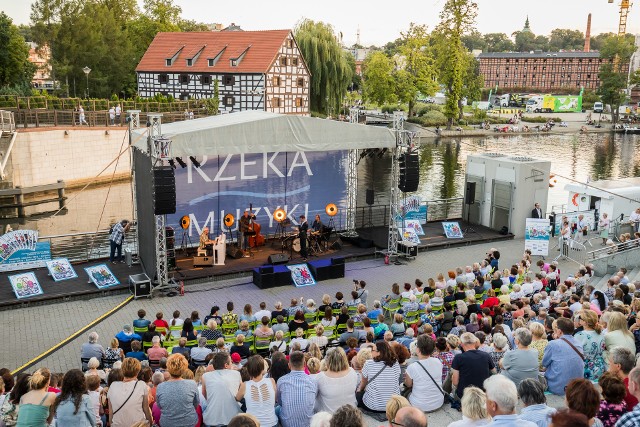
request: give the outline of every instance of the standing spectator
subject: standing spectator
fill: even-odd
[[[188,369],[188,363],[185,357],[179,354],[169,356],[167,360],[167,370],[170,375],[170,379],[158,385],[156,395],[156,403],[161,412],[161,416],[160,420],[156,420],[159,425],[166,426],[195,426],[198,422],[198,417],[196,410],[199,404],[199,393],[195,381],[191,380],[186,380],[182,378],[183,373]]]
[[[96,416],[90,396],[87,393],[87,385],[82,371],[78,369],[71,369],[64,375],[61,393],[55,399],[53,410],[56,416],[56,425],[65,426],[75,426],[80,427],[97,426],[97,421]]]
[[[514,331],[514,339],[517,349],[506,352],[500,363],[501,369],[501,374],[512,380],[517,385],[526,378],[537,379],[538,373],[538,351],[529,348],[532,338],[531,332],[525,328],[519,328]]]
[[[374,359],[366,361],[362,369],[362,376],[359,391],[356,395],[359,406],[374,412],[384,412],[386,409],[386,402],[393,394],[400,394],[398,379],[399,379],[401,369],[395,354],[386,341],[377,341],[371,352]]]
[[[231,369],[232,362],[228,353],[221,352],[215,354],[212,360],[213,371],[205,373],[202,378],[202,393],[206,401],[206,405],[203,415],[203,420],[204,424],[210,426],[227,425],[232,418],[241,412],[240,407],[235,399],[243,379],[238,371]]]
[[[121,105],[119,104],[117,104],[115,108],[115,120],[118,125],[122,124],[121,123]]]
[[[291,353],[289,357],[289,365],[291,372],[283,376],[278,380],[276,400],[280,403],[281,408],[280,415],[280,421],[283,427],[299,427],[308,426],[313,415],[316,401],[316,395],[318,391],[318,386],[314,378],[305,374],[304,353],[296,351]]]
[[[105,356],[105,351],[102,345],[98,344],[97,342],[99,338],[98,334],[94,331],[88,335],[88,342],[83,343],[81,350],[81,358],[88,360],[94,357],[100,360]],[[85,369],[87,368],[87,364],[84,360],[82,363],[82,368]]]
[[[275,404],[277,389],[275,379],[265,377],[266,370],[266,364],[261,355],[253,355],[248,359],[246,367],[251,380],[242,383],[236,396],[238,401],[245,397],[246,413],[254,415],[259,421],[261,426],[275,426],[279,423],[275,411]]]
[[[486,390],[487,412],[492,418],[492,422],[486,425],[493,427],[503,426],[538,427],[535,423],[525,420],[519,419],[515,411],[518,399],[517,389],[514,383],[503,375],[499,374],[485,380],[483,384]]]
[[[557,411],[553,408],[547,406],[543,387],[540,381],[528,378],[521,381],[517,388],[518,394],[525,407],[521,410],[520,419],[533,422],[539,427],[547,427],[551,421],[550,417]]]
[[[85,119],[85,113],[84,109],[82,105],[79,105],[78,109],[79,121],[79,125],[82,126],[83,124],[88,125],[87,121]]]
[[[590,426],[598,427],[603,424],[596,418],[600,404],[600,394],[591,381],[583,378],[577,378],[570,381],[567,385],[565,393],[565,400],[568,408],[577,412],[581,413],[589,419]]]
[[[111,127],[115,125],[115,109],[112,105],[108,111],[110,123]]]
[[[614,374],[624,382],[626,389],[626,395],[625,399],[627,411],[633,411],[633,409],[638,403],[638,401],[630,391],[630,385],[629,374],[635,364],[635,354],[631,352],[627,349],[622,347],[613,348],[609,355],[609,366],[608,371]]]
[[[19,407],[16,427],[43,427],[51,423],[53,416],[53,412],[50,407],[55,403],[56,394],[48,392],[50,377],[50,371],[46,368],[40,368],[29,378],[28,382],[30,391],[22,396],[19,402]]]
[[[574,378],[583,378],[584,374],[584,358],[581,344],[573,337],[574,325],[570,319],[564,318],[559,318],[552,323],[554,339],[548,343],[545,349],[542,364],[546,370],[545,375],[548,385],[548,390],[552,393],[558,395],[564,395],[566,385]]]
[[[479,388],[472,386],[465,389],[461,402],[462,412],[462,420],[452,422],[447,427],[470,427],[483,426],[489,423],[489,419],[487,414],[486,401],[486,394]]]
[[[123,220],[115,224],[112,228],[110,236],[110,262],[116,265],[116,260],[115,255],[117,250],[117,260],[124,263],[124,259],[122,255],[122,247],[125,236],[125,233],[129,231],[131,224],[128,220],[124,219]]]
[[[413,388],[409,398],[411,405],[425,412],[430,412],[436,410],[442,406],[444,402],[444,397],[442,391],[442,376],[443,366],[440,360],[431,356],[435,347],[434,341],[429,337],[423,334],[417,337],[416,345],[418,357],[418,361],[409,365],[407,369],[404,381],[405,386]]]
[[[583,329],[582,331],[578,332],[573,336],[581,343],[584,353],[585,360],[584,363],[584,377],[592,381],[597,380],[603,374],[606,369],[606,363],[603,354],[605,350],[605,336],[601,333],[601,329],[596,312],[589,310],[582,310],[578,316],[579,322]]]
[[[452,384],[456,389],[457,397],[461,398],[465,388],[472,385],[478,387],[482,387],[484,382],[491,374],[496,372],[494,363],[488,353],[476,349],[476,345],[479,341],[475,335],[467,332],[462,334],[460,338],[461,342],[461,346],[464,352],[455,356],[452,363]]]
[[[614,427],[618,419],[627,412],[626,405],[624,400],[626,395],[626,388],[624,382],[611,372],[607,372],[601,376],[598,383],[602,393],[602,397],[596,418],[602,422],[604,427]]]
[[[358,378],[356,372],[349,365],[346,354],[342,348],[337,347],[329,349],[324,360],[326,368],[326,370],[320,372],[316,378],[318,388],[317,393],[316,410],[334,413],[338,408],[344,404],[357,405],[354,391],[358,383]]]
[[[114,382],[110,385],[107,393],[109,414],[109,424],[113,427],[129,427],[137,422],[147,420],[150,426],[154,423],[148,402],[148,387],[144,382],[137,379],[138,374],[141,368],[140,362],[136,359],[130,358],[126,358],[122,365],[123,380]]]

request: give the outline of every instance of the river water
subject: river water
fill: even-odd
[[[635,135],[607,134],[581,134],[577,135],[559,135],[493,136],[482,138],[463,138],[421,141],[420,156],[420,185],[418,193],[426,200],[442,199],[463,196],[466,161],[468,154],[494,152],[510,155],[523,155],[552,162],[552,173],[582,181],[640,176],[640,137]],[[56,216],[28,222],[24,225],[11,224],[15,227],[38,229],[41,236],[103,230],[119,219],[132,217],[131,184],[126,182],[78,191],[68,191],[67,212]],[[365,206],[365,189],[374,188],[375,204],[387,204],[389,181],[388,175],[389,161],[388,157],[382,159],[366,158],[359,163],[359,189],[358,206]],[[569,181],[558,176],[558,184],[549,190],[548,206],[567,204],[567,194],[563,188]]]

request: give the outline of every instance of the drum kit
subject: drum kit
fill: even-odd
[[[301,245],[298,227],[292,227],[293,231],[282,235],[281,240],[282,251],[288,250],[290,252],[290,256],[293,256],[293,252],[300,253]],[[316,255],[326,251],[327,249],[325,244],[323,244],[325,240],[323,234],[319,231],[310,231],[307,236],[307,244],[309,255]]]

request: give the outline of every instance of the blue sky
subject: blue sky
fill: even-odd
[[[343,32],[344,41],[348,44],[355,42],[358,28],[363,45],[383,44],[398,37],[400,31],[406,29],[411,21],[426,24],[432,29],[436,24],[445,0],[404,0],[399,3],[377,0],[324,0],[320,2],[305,0],[281,0],[275,1],[253,0],[238,0],[233,4],[242,7],[223,7],[220,3],[209,0],[174,0],[176,4],[182,7],[184,18],[211,23],[215,22],[227,25],[233,22],[248,30],[291,28],[303,17],[332,23],[337,32]],[[592,13],[592,34],[603,32],[617,32],[619,0],[610,5],[607,0],[476,0],[479,8],[477,27],[482,33],[495,32],[511,33],[522,28],[528,14],[535,34],[548,34],[553,28],[567,28],[585,30],[588,12]],[[15,23],[28,23],[31,0],[0,0],[0,9],[13,18]],[[640,32],[640,2],[630,13],[627,32],[632,33]]]

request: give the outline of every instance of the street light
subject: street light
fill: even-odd
[[[86,76],[86,94],[87,100],[89,97],[89,82],[88,77],[89,79],[89,73],[91,72],[91,68],[90,68],[86,66],[82,69]]]

